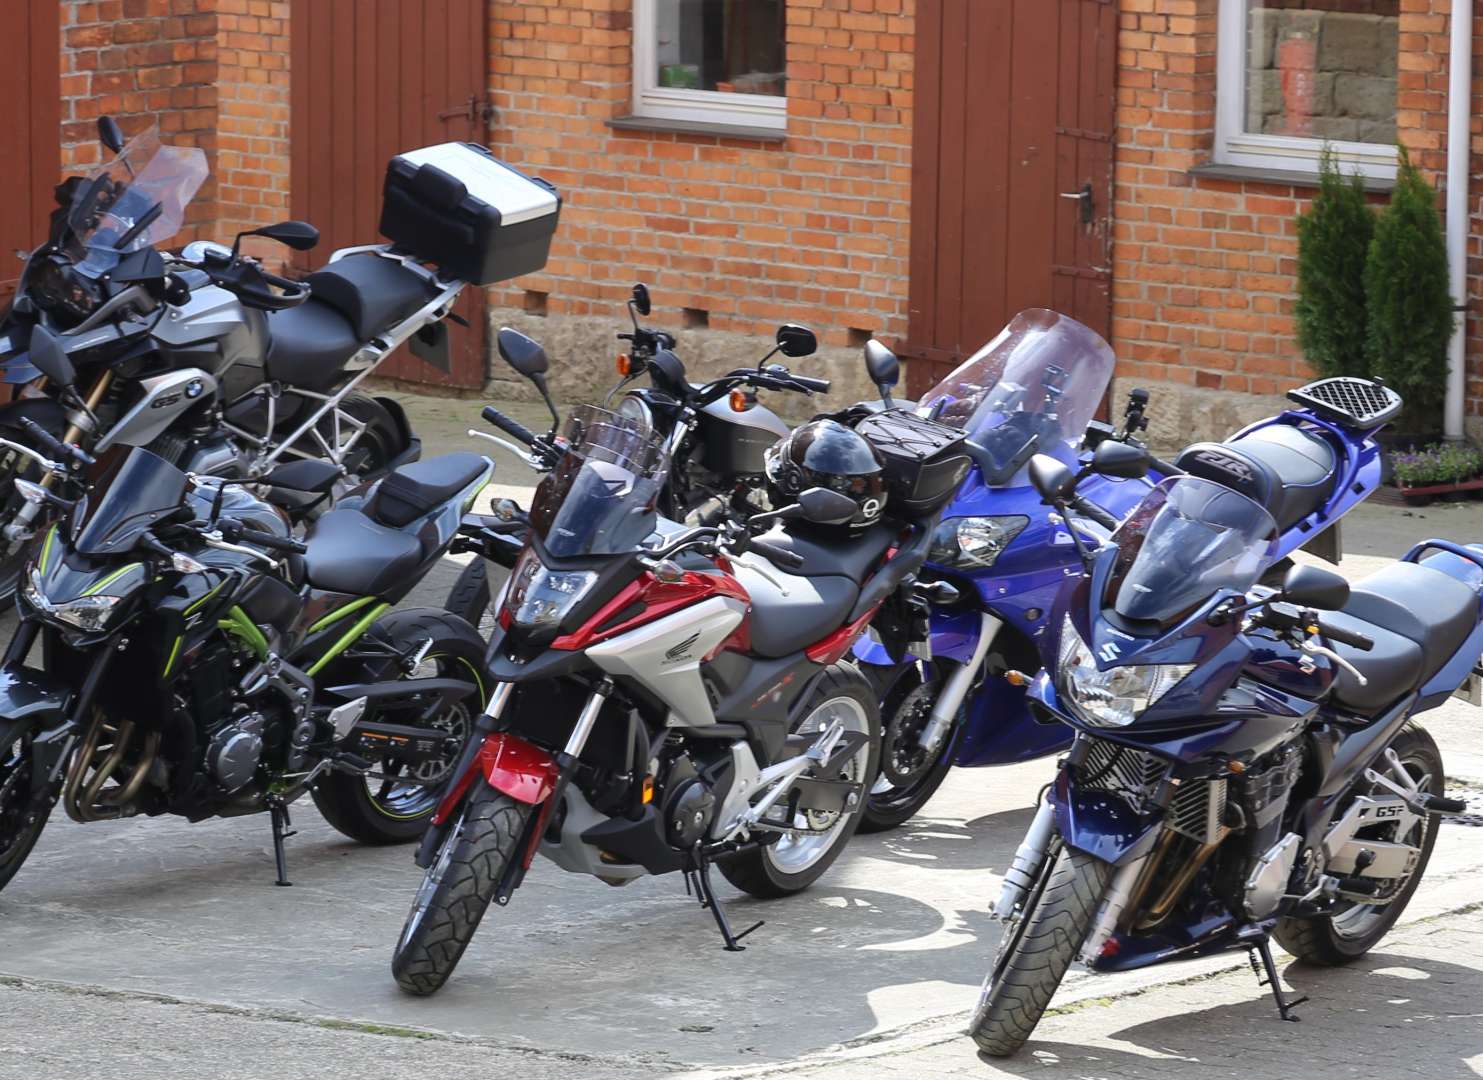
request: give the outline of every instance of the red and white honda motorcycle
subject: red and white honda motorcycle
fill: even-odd
[[[849,521],[860,505],[849,497],[821,487],[802,492],[797,503],[741,526],[686,528],[659,518],[653,507],[668,470],[664,444],[631,419],[585,406],[569,417],[558,465],[540,485],[530,512],[531,536],[507,584],[487,662],[493,691],[417,856],[427,872],[396,949],[392,970],[404,991],[431,995],[448,979],[491,902],[506,904],[539,851],[565,869],[618,885],[641,875],[679,872],[714,916],[729,951],[742,948],[710,886],[712,864],[737,888],[758,897],[783,897],[808,887],[833,863],[857,826],[865,787],[876,775],[880,733],[878,703],[869,683],[843,658],[878,610],[921,566],[931,539],[930,521],[876,524],[859,534],[822,535],[817,527]]]

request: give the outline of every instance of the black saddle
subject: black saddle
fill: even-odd
[[[388,474],[374,489],[362,507],[334,509],[319,518],[306,538],[307,551],[303,556],[306,580],[317,589],[357,595],[387,595],[399,591],[432,553],[426,538],[406,528],[474,483],[488,466],[484,458],[472,453],[457,453],[409,465]]]
[[[1220,443],[1196,443],[1183,450],[1174,464],[1186,473],[1229,486],[1261,504],[1272,515],[1280,531],[1285,531],[1321,507],[1332,493],[1337,480],[1337,459],[1333,446],[1319,434],[1290,424],[1269,424],[1241,438]]]
[[[1399,562],[1372,574],[1352,586],[1350,598],[1340,613],[1326,613],[1323,620],[1368,636],[1376,645],[1367,653],[1339,644],[1331,647],[1364,674],[1369,682],[1364,686],[1342,668],[1335,681],[1334,700],[1356,712],[1374,713],[1423,685],[1453,657],[1477,624],[1480,596],[1472,587],[1439,570],[1415,563]]]
[[[337,381],[350,357],[366,343],[416,312],[434,297],[433,286],[397,261],[376,255],[362,255],[336,261],[309,276],[310,299],[296,307],[268,314],[268,326],[271,343],[267,359],[268,377],[286,384],[321,390]]]

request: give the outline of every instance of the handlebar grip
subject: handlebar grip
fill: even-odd
[[[831,386],[831,380],[796,375],[791,378],[801,388],[814,392],[823,393],[828,393]]]
[[[763,541],[753,540],[748,549],[756,552],[778,566],[794,569],[802,567],[806,561],[803,557],[792,551]]]
[[[1110,530],[1115,530],[1119,524],[1118,520],[1111,514],[1083,496],[1077,495],[1070,500],[1070,506],[1085,517]]]
[[[93,456],[55,437],[43,427],[29,417],[21,417],[19,421],[21,427],[54,456],[70,458],[83,466],[90,466],[96,462]]]
[[[1185,471],[1169,462],[1150,454],[1147,458],[1152,469],[1160,474],[1165,478],[1181,476],[1185,475]]]
[[[1318,625],[1320,633],[1329,641],[1347,645],[1361,651],[1370,651],[1374,646],[1373,640],[1362,634],[1341,629],[1319,620]]]
[[[536,436],[516,420],[502,413],[492,406],[485,406],[481,414],[486,421],[502,430],[519,441],[534,448],[536,441]]]
[[[223,521],[218,526],[223,537],[229,540],[249,543],[264,548],[292,554],[304,554],[307,550],[307,546],[301,542],[291,538],[280,537],[272,533],[243,526],[233,521]]]

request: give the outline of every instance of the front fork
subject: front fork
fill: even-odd
[[[1002,620],[988,612],[983,612],[977,641],[970,659],[957,667],[950,676],[934,704],[930,717],[919,736],[919,746],[930,756],[935,752],[947,735],[977,677],[989,649],[1003,624]]]

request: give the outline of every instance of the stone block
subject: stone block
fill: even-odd
[[[1381,20],[1380,16],[1330,12],[1323,16],[1320,32],[1318,62],[1320,70],[1334,72],[1379,73],[1379,57],[1381,45]]]
[[[1248,45],[1247,66],[1255,70],[1274,67],[1274,53],[1279,24],[1284,13],[1280,10],[1268,8],[1252,8],[1248,14]]]
[[[1363,119],[1394,122],[1396,113],[1396,78],[1345,73],[1335,75],[1333,90],[1333,114]]]

